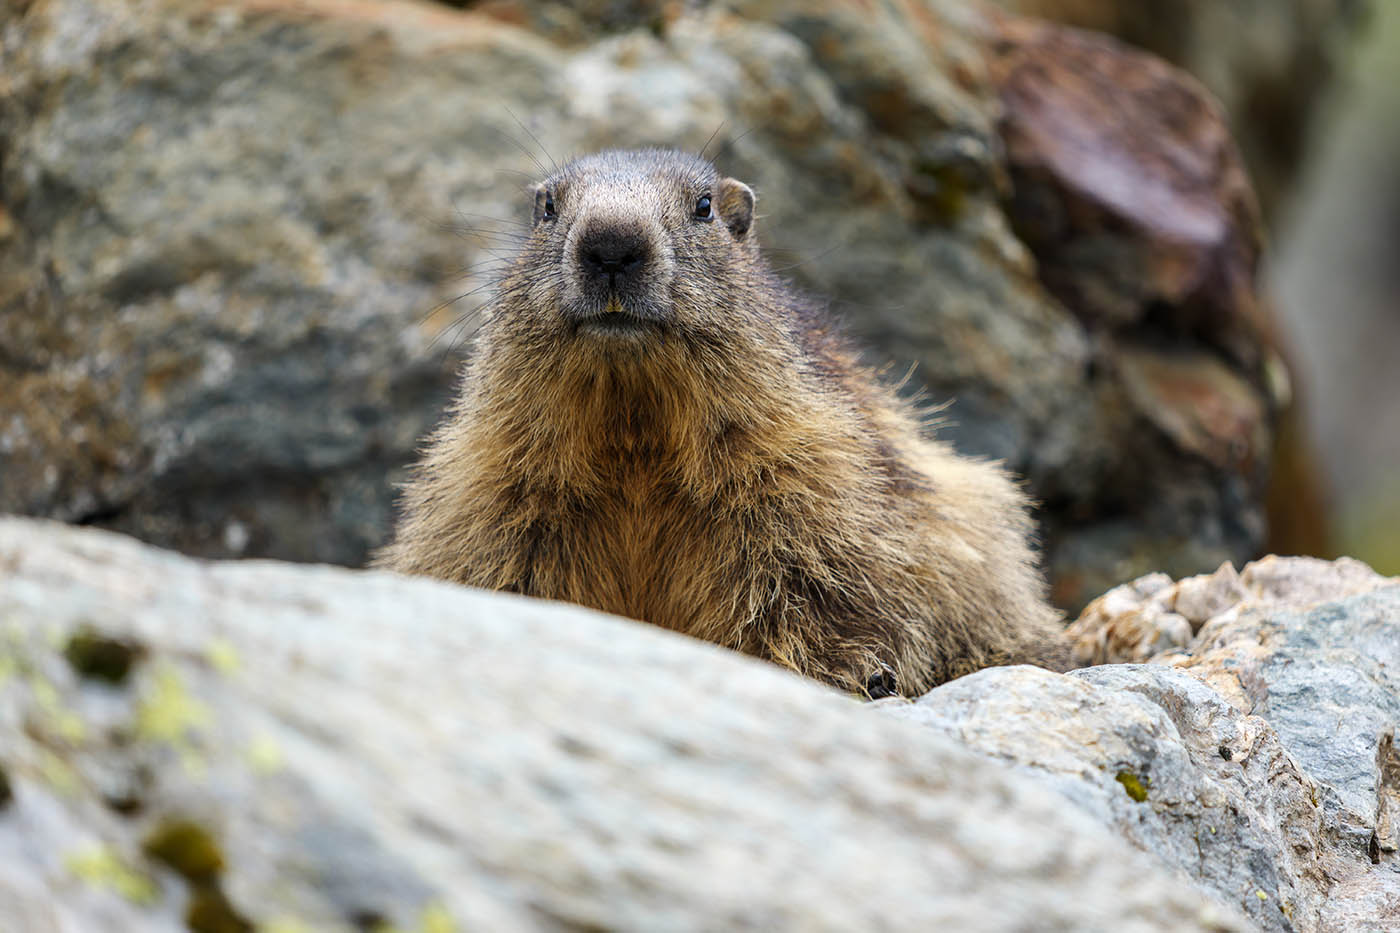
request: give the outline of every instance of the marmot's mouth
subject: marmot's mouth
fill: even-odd
[[[575,320],[575,331],[579,333],[588,333],[605,335],[626,336],[655,332],[660,329],[660,322],[649,318],[645,318],[623,311],[615,311],[581,317]]]
[[[566,304],[563,309],[566,320],[570,323],[575,334],[586,334],[602,336],[631,336],[658,332],[664,327],[667,317],[664,309],[653,301],[624,298],[609,294],[603,301]]]

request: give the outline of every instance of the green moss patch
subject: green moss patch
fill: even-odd
[[[1147,801],[1150,782],[1145,776],[1141,777],[1129,771],[1124,770],[1118,772],[1115,778],[1123,787],[1128,796],[1136,802],[1141,803]]]
[[[253,933],[254,925],[237,912],[218,885],[214,883],[199,886],[192,892],[185,914],[186,926],[194,933]]]
[[[157,826],[143,841],[143,849],[149,857],[164,864],[193,883],[212,882],[226,865],[222,853],[212,835],[200,825],[190,820],[169,820]]]
[[[64,647],[63,652],[71,667],[82,677],[114,685],[120,685],[126,681],[133,667],[144,655],[144,650],[138,643],[104,635],[90,626],[84,626],[71,636]]]

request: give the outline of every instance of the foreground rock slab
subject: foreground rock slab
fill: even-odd
[[[226,929],[545,929],[1248,929],[1246,923],[1180,881],[1056,794],[927,730],[872,715],[855,702],[765,665],[642,625],[577,609],[380,574],[274,564],[205,564],[104,532],[8,518],[0,521],[0,771],[0,914],[26,931]]]
[[[1085,661],[1138,661],[1087,668],[1064,678],[1026,667],[983,671],[933,690],[916,704],[884,704],[884,708],[1036,777],[1221,900],[1240,908],[1263,928],[1277,930],[1391,930],[1400,928],[1400,871],[1396,826],[1400,808],[1400,761],[1393,742],[1400,719],[1400,581],[1380,577],[1357,561],[1267,558],[1237,572],[1231,567],[1175,582],[1159,573],[1115,589],[1092,604],[1072,627]]]

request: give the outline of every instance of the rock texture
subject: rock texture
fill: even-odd
[[[1126,48],[1107,37],[1030,21],[1002,22],[1000,53],[992,63],[1003,111],[1000,123],[1012,177],[1013,196],[1008,209],[1013,225],[1040,262],[1040,276],[1065,305],[1100,329],[1130,335],[1170,326],[1202,343],[1202,353],[1214,347],[1250,368],[1258,367],[1265,321],[1254,290],[1262,234],[1256,201],[1220,111],[1208,95],[1163,61]],[[1168,320],[1151,320],[1165,308],[1178,309]],[[1242,443],[1257,447],[1259,440],[1245,436]],[[1246,419],[1250,428],[1261,420],[1257,414]]]
[[[1052,792],[929,731],[876,717],[852,701],[767,666],[660,630],[571,608],[380,574],[259,563],[203,564],[106,533],[8,518],[0,521],[0,775],[0,914],[24,931],[286,930],[417,929],[1249,929],[1245,921],[1179,881]],[[1072,693],[1088,682],[1046,675]]]
[[[1266,206],[1278,209],[1296,182],[1310,129],[1331,101],[1327,92],[1343,58],[1349,36],[1372,9],[1382,9],[1385,0],[1237,0],[1228,4],[1205,0],[993,0],[1008,9],[1120,37],[1181,66],[1204,82],[1226,110]]]
[[[1094,47],[1113,35],[1184,68],[1207,86],[1237,139],[1280,251],[1275,251],[1269,300],[1279,308],[1293,338],[1270,342],[1283,344],[1287,367],[1272,364],[1276,377],[1287,371],[1292,400],[1277,424],[1269,484],[1267,551],[1329,555],[1365,551],[1373,562],[1389,555],[1385,537],[1346,541],[1346,505],[1359,487],[1344,474],[1364,474],[1367,463],[1390,462],[1382,457],[1355,455],[1358,448],[1394,444],[1400,432],[1384,430],[1389,411],[1369,400],[1389,395],[1374,388],[1383,366],[1356,365],[1390,343],[1376,335],[1393,327],[1382,313],[1364,326],[1336,326],[1349,307],[1387,309],[1394,303],[1367,293],[1367,277],[1339,273],[1358,257],[1375,254],[1380,268],[1390,269],[1386,220],[1368,225],[1366,216],[1390,217],[1384,192],[1389,164],[1385,140],[1394,77],[1375,67],[1374,113],[1352,120],[1350,98],[1357,95],[1358,76],[1351,73],[1357,37],[1366,36],[1372,46],[1393,5],[1366,0],[1236,0],[992,0],[1002,7],[1094,31],[1080,34],[1060,33],[1062,44]],[[1332,222],[1318,225],[1313,194],[1319,173],[1335,191],[1352,184],[1353,199]],[[1170,246],[1162,257],[1141,257],[1128,247],[1120,262],[1138,277],[1109,278],[1111,296],[1155,277],[1142,271],[1141,259],[1158,262],[1179,250]],[[1099,81],[1097,92],[1106,99],[1143,95],[1152,67],[1116,83]],[[1167,158],[1211,166],[1209,140],[1195,133],[1191,144],[1160,153]],[[1354,165],[1332,167],[1337,135],[1355,139],[1354,126],[1368,139]],[[1349,378],[1366,387],[1344,404],[1336,404],[1332,388]],[[1160,98],[1142,103],[1157,120],[1180,108]],[[1148,148],[1165,144],[1175,133],[1159,136],[1131,128]],[[1316,363],[1330,348],[1340,362],[1321,370]],[[1112,188],[1119,172],[1096,175],[1100,187]],[[1311,224],[1313,241],[1294,249],[1296,242]],[[1081,54],[1057,60],[1062,72]],[[1373,526],[1388,528],[1395,523],[1386,515]],[[1308,268],[1315,268],[1313,289],[1307,289]],[[1153,198],[1140,198],[1134,204],[1145,209]],[[1365,426],[1340,438],[1354,422]],[[1191,126],[1192,117],[1184,112],[1181,126]],[[1295,194],[1304,202],[1290,210]],[[1319,465],[1329,460],[1330,476]]]
[[[1393,743],[1400,720],[1400,581],[1380,577],[1358,562],[1268,558],[1237,573],[1228,564],[1213,574],[1174,582],[1158,574],[1118,588],[1094,602],[1073,627],[1086,661],[1153,661],[1092,667],[1061,678],[1032,668],[991,669],[945,685],[913,704],[883,706],[1043,781],[1268,930],[1393,930],[1400,913],[1400,860],[1396,827],[1400,798],[1400,763]]]
[[[409,0],[241,0],[210,6],[162,0],[37,0],[0,11],[0,418],[0,509],[113,527],[193,553],[359,563],[390,527],[392,483],[438,415],[495,268],[530,210],[525,184],[549,158],[616,145],[665,144],[707,150],[760,193],[760,237],[784,273],[823,296],[878,358],[947,407],[943,431],[965,452],[1007,459],[1045,504],[1047,559],[1061,603],[1077,607],[1112,584],[1153,569],[1183,575],[1256,555],[1264,532],[1261,506],[1275,402],[1258,337],[1236,328],[1250,316],[1254,239],[1234,153],[1193,83],[1159,64],[1148,69],[1158,93],[1195,117],[1162,142],[1171,149],[1212,153],[1181,198],[1133,201],[1181,181],[1153,153],[1124,144],[1164,132],[1151,101],[1112,98],[1084,139],[1129,179],[1121,214],[1205,231],[1180,251],[1158,230],[1132,225],[1096,240],[1121,215],[1081,210],[1101,194],[1053,178],[1054,154],[997,119],[1017,86],[1017,49],[1047,36],[954,0],[881,4],[748,0],[722,5],[617,3],[598,18],[571,14],[560,4],[493,2],[465,12]],[[1081,296],[1103,293],[1103,257],[1121,254],[1160,272],[1149,292],[1112,295],[1113,319]],[[1026,202],[1077,230],[1080,257],[1052,256],[1028,232]],[[1100,60],[1131,74],[1149,66],[1113,44]],[[1054,119],[1043,97],[1018,111],[1025,125]]]

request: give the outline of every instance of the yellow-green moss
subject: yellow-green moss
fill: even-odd
[[[281,747],[268,735],[257,736],[250,742],[246,754],[248,764],[255,774],[264,775],[271,774],[281,771],[285,766],[285,758]]]
[[[1124,770],[1117,773],[1115,778],[1124,788],[1128,796],[1136,802],[1141,803],[1147,801],[1150,782],[1145,776],[1141,777],[1129,771]]]
[[[260,924],[258,929],[263,933],[313,933],[312,927],[295,918],[283,917],[277,917]]]
[[[53,724],[55,733],[66,742],[76,745],[82,742],[87,736],[86,725],[78,715],[68,710],[61,710],[53,717]]]
[[[65,866],[71,874],[92,885],[112,890],[133,903],[148,905],[157,901],[158,890],[154,882],[147,876],[126,864],[118,854],[106,846],[95,846],[71,855],[65,859]]]
[[[60,795],[69,796],[73,794],[79,789],[81,782],[78,774],[69,763],[48,749],[40,748],[38,752],[38,770],[40,778],[51,789]]]
[[[231,674],[237,671],[241,663],[238,653],[232,642],[225,638],[215,638],[208,643],[205,650],[205,656],[210,665],[217,671],[223,674]]]
[[[166,865],[191,882],[206,882],[214,880],[224,867],[224,858],[211,833],[192,820],[177,819],[164,822],[155,828],[143,841],[143,849],[148,856]]]
[[[39,675],[30,675],[29,683],[31,694],[44,723],[46,732],[71,744],[77,744],[86,737],[86,728],[81,718],[63,705],[61,695],[51,681]]]
[[[46,678],[41,675],[35,674],[29,678],[30,693],[35,704],[42,713],[49,714],[60,708],[59,694],[57,688]]]
[[[137,717],[137,731],[141,738],[178,744],[188,739],[189,734],[207,725],[212,718],[209,709],[190,695],[176,671],[166,667],[156,674],[152,690],[142,704]]]
[[[390,924],[383,924],[375,927],[375,933],[456,933],[458,928],[446,906],[440,902],[432,902],[425,907],[416,925],[407,931]]]
[[[445,905],[438,903],[432,903],[424,910],[420,922],[423,933],[456,933],[456,925]]]

